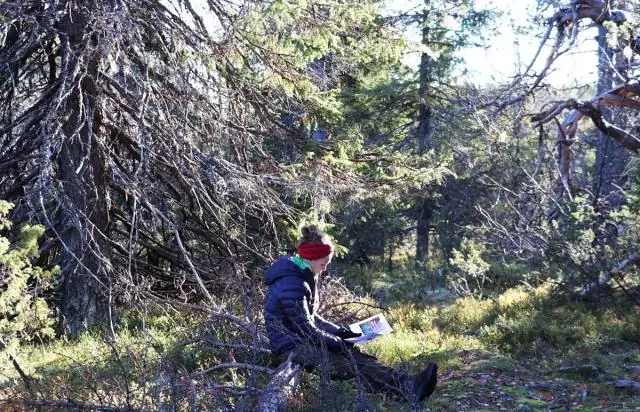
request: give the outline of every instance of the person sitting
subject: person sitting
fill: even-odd
[[[328,364],[331,378],[337,380],[347,380],[359,376],[367,389],[372,392],[382,391],[406,397],[410,401],[420,401],[432,394],[437,384],[437,365],[431,362],[418,374],[412,375],[384,365],[375,357],[362,352],[344,339],[361,335],[322,318],[317,312],[319,306],[318,291],[318,282],[320,274],[325,271],[333,256],[333,245],[329,236],[314,226],[307,226],[302,228],[296,255],[280,257],[265,271],[265,279],[268,289],[266,295],[264,311],[265,323],[272,353],[279,356],[287,356],[291,353],[293,361],[302,365],[308,370],[317,369]]]

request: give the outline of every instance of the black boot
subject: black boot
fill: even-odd
[[[435,389],[437,381],[437,365],[430,362],[427,367],[418,374],[413,377],[413,384],[412,391],[413,399],[418,402],[431,395]]]

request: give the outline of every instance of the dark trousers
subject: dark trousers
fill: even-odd
[[[405,396],[409,387],[410,379],[408,374],[384,365],[373,356],[361,352],[357,349],[353,349],[346,352],[334,353],[321,348],[310,346],[298,346],[293,351],[293,361],[301,364],[307,370],[313,369],[321,378],[328,377],[334,380],[345,380],[356,379],[370,392],[384,391],[396,395]]]

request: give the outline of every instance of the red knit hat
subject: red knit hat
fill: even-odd
[[[323,258],[329,255],[333,252],[332,246],[328,244],[318,244],[306,243],[298,246],[297,250],[299,256],[306,260],[315,260]]]

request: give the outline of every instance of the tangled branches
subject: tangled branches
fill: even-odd
[[[87,325],[109,320],[114,300],[133,302],[144,293],[183,299],[215,300],[210,291],[233,289],[254,276],[250,271],[276,252],[278,225],[293,216],[276,191],[287,183],[277,167],[273,155],[264,149],[266,142],[277,148],[287,135],[279,119],[283,109],[276,92],[255,86],[255,68],[268,67],[274,77],[300,75],[285,59],[251,42],[243,19],[249,11],[226,2],[212,1],[206,11],[196,12],[188,1],[169,4],[153,0],[104,2],[95,0],[51,2],[35,1],[5,1],[0,7],[0,17],[7,28],[0,36],[0,100],[0,197],[17,203],[14,221],[39,220],[53,239],[42,247],[45,264],[62,266],[61,314],[63,331],[75,334]],[[218,38],[204,20],[216,22]]]

